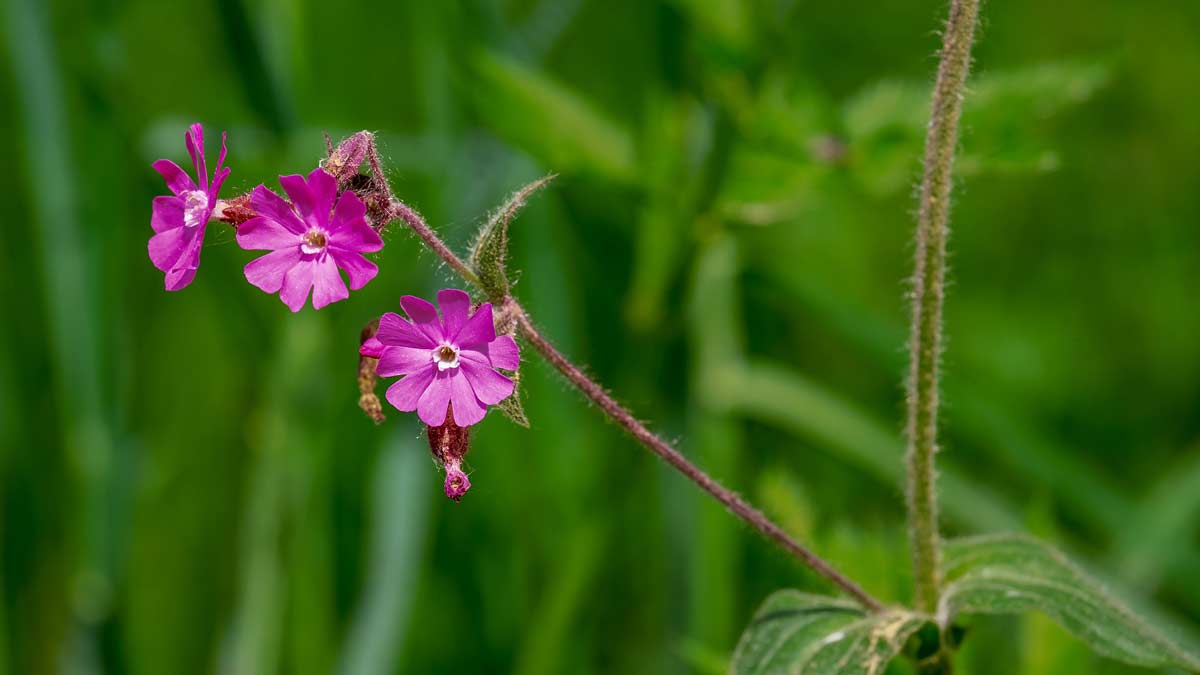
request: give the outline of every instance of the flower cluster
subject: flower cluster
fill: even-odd
[[[219,190],[231,171],[223,165],[226,155],[224,132],[219,160],[211,182],[208,177],[201,124],[193,124],[184,139],[195,168],[196,182],[176,164],[163,158],[152,165],[164,178],[173,195],[154,198],[151,225],[155,233],[147,246],[154,266],[165,273],[166,290],[179,290],[191,283],[197,272],[206,226],[213,217],[236,225],[236,240],[243,249],[272,251],[244,266],[246,280],[266,292],[278,296],[295,313],[311,299],[314,310],[348,297],[349,291],[341,273],[349,279],[349,289],[359,290],[377,275],[378,268],[361,254],[378,252],[384,244],[378,232],[366,223],[366,207],[354,190],[339,191],[338,181],[323,168],[314,169],[306,178],[299,175],[280,176],[280,182],[290,202],[261,184],[248,195],[227,202],[219,199]],[[338,164],[339,171],[347,165],[345,159]]]
[[[206,166],[202,125],[194,123],[184,137],[195,168],[195,181],[175,163],[164,159],[153,163],[173,195],[154,198],[151,222],[154,233],[147,248],[152,262],[165,276],[166,290],[181,290],[195,278],[207,225],[214,219],[235,227],[237,244],[244,250],[269,251],[245,266],[244,276],[253,286],[278,297],[294,313],[310,302],[318,310],[365,286],[379,273],[376,265],[362,255],[383,249],[379,228],[391,217],[392,196],[380,174],[370,132],[351,135],[308,175],[285,175],[278,178],[286,199],[263,185],[227,201],[218,195],[231,170],[223,166],[226,155],[225,134],[211,183]],[[445,494],[457,502],[471,486],[462,465],[469,446],[469,427],[483,420],[488,408],[515,394],[515,381],[499,370],[515,372],[520,364],[517,344],[510,335],[497,335],[491,304],[485,303],[472,310],[470,295],[458,289],[443,289],[436,294],[440,309],[418,297],[406,295],[399,301],[409,319],[388,312],[364,331],[359,367],[360,404],[375,422],[383,421],[382,407],[373,390],[378,377],[402,376],[386,390],[386,400],[399,411],[415,412],[426,426],[431,450],[446,472]],[[378,175],[365,177],[357,172],[369,155]]]

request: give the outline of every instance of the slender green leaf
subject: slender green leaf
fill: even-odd
[[[480,279],[486,293],[493,302],[500,302],[508,297],[510,284],[506,267],[509,243],[508,232],[510,223],[532,195],[545,186],[556,177],[553,173],[526,185],[514,192],[503,206],[494,212],[480,231],[472,250],[470,262]]]
[[[773,675],[777,673],[825,675],[872,675],[884,672],[889,662],[898,655],[912,636],[931,621],[928,617],[893,608],[877,614],[867,614],[852,601],[788,590],[773,593],[762,605],[742,637],[734,654],[730,671],[731,675]]]
[[[966,538],[948,542],[945,548],[946,585],[939,609],[939,622],[945,624],[961,613],[1006,614],[1041,611],[1085,642],[1098,654],[1132,664],[1150,667],[1176,666],[1200,672],[1200,658],[1183,650],[1170,638],[1136,615],[1095,580],[1048,545],[1026,536],[1002,534]]]

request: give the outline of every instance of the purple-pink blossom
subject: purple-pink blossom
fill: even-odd
[[[154,197],[151,224],[155,233],[148,242],[148,254],[155,266],[165,273],[164,283],[167,291],[175,291],[186,287],[194,278],[200,262],[200,254],[207,225],[217,204],[219,189],[230,173],[223,165],[226,154],[226,135],[223,131],[219,158],[210,184],[205,157],[202,124],[196,123],[185,134],[185,144],[192,159],[196,175],[195,181],[175,163],[162,158],[152,165],[164,178],[173,195]]]
[[[350,289],[359,290],[377,275],[378,267],[360,254],[380,250],[384,244],[378,233],[369,226],[364,218],[366,207],[353,191],[346,190],[338,197],[336,179],[319,167],[305,178],[299,175],[281,176],[279,180],[291,204],[261,184],[251,194],[251,207],[258,215],[239,226],[236,240],[243,249],[273,251],[245,265],[245,279],[267,293],[279,293],[281,300],[295,313],[305,305],[311,291],[313,308],[319,309],[333,302],[347,298],[349,293],[339,271],[346,272]]]
[[[446,424],[448,406],[452,406],[453,422],[462,427],[476,424],[485,416],[488,406],[495,405],[513,393],[515,383],[496,369],[516,370],[519,364],[518,347],[511,336],[496,334],[491,303],[483,303],[472,315],[469,295],[461,290],[443,289],[436,294],[442,315],[433,304],[414,296],[402,296],[401,305],[411,322],[394,313],[383,314],[375,337],[362,345],[362,354],[379,358],[376,370],[380,376],[405,376],[387,389],[386,398],[398,410],[406,412],[416,411],[420,419],[432,428]]]

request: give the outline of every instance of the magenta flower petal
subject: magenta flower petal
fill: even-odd
[[[497,404],[514,393],[515,385],[512,379],[497,371],[497,367],[515,371],[520,364],[516,342],[509,336],[496,337],[491,304],[484,303],[474,314],[470,314],[470,298],[465,292],[446,288],[437,294],[442,317],[438,319],[438,307],[415,296],[403,296],[400,303],[412,319],[412,323],[391,312],[381,318],[376,337],[383,346],[377,371],[380,376],[407,375],[389,390],[389,400],[401,411],[416,410],[421,420],[431,427],[439,427],[446,421],[446,407],[451,406],[455,425],[466,427],[477,423],[485,417],[488,406]]]
[[[202,124],[195,123],[190,126],[189,132],[185,134],[185,144],[193,162],[194,168],[198,178],[200,189],[207,192],[209,187],[208,174],[204,152],[203,131]]]
[[[151,226],[155,233],[148,244],[148,254],[157,268],[165,273],[164,284],[168,290],[178,290],[191,283],[199,266],[200,252],[207,225],[217,204],[221,184],[229,174],[229,169],[222,167],[225,156],[225,134],[222,135],[222,149],[213,181],[210,185],[204,151],[203,130],[200,124],[193,124],[185,134],[185,144],[192,159],[196,175],[195,181],[181,168],[170,160],[158,160],[152,165],[163,177],[172,195],[156,197],[152,204]]]
[[[279,269],[271,268],[262,270],[271,284],[260,283],[262,279],[251,279],[248,265],[247,280],[265,290],[274,288],[288,307],[297,312],[303,307],[310,293],[314,310],[349,297],[349,290],[340,273],[345,272],[350,282],[349,289],[360,289],[378,274],[378,268],[362,256],[362,252],[379,250],[383,243],[364,221],[365,208],[357,195],[347,189],[338,199],[336,180],[322,169],[316,169],[305,178],[299,175],[283,176],[278,179],[293,203],[287,202],[264,186],[258,186],[252,194],[251,203],[260,216],[241,225],[237,239],[242,248],[293,252],[276,260],[290,260],[291,267],[284,271],[280,285],[273,284],[279,278]],[[357,228],[366,229],[370,236],[360,234]]]
[[[406,295],[401,298],[400,302],[402,307],[412,321],[414,326],[436,343],[441,342],[444,338],[441,322],[438,316],[437,309],[429,302],[415,296]]]
[[[226,141],[227,133],[222,131],[221,146],[216,170],[214,171],[213,180],[208,190],[211,194],[216,195],[230,173],[230,169],[222,167],[226,156]]]
[[[447,410],[451,397],[451,373],[447,371],[439,371],[421,395],[417,405],[418,417],[429,426],[441,426],[445,421]]]
[[[350,225],[360,223],[367,227],[370,232],[375,233],[365,222],[366,206],[353,191],[347,190],[338,199],[334,211],[331,228],[332,233],[340,233]]]
[[[493,367],[512,371],[517,369],[519,364],[519,351],[516,341],[510,335],[499,335],[497,339],[488,345],[487,355]]]
[[[262,185],[258,185],[251,194],[251,205],[253,210],[260,215],[275,221],[297,235],[303,235],[307,228],[304,222],[300,219],[292,208],[287,202],[274,192]]]
[[[433,361],[430,349],[424,348],[393,346],[385,346],[376,369],[378,375],[386,377],[401,375],[408,375],[418,371],[435,367]]]
[[[246,250],[277,250],[287,248],[293,248],[298,250],[298,236],[277,221],[263,216],[259,216],[250,219],[240,225],[237,230],[236,239],[239,246]]]
[[[323,228],[329,225],[331,212],[337,193],[336,180],[322,169],[318,168],[312,171],[307,178],[297,175],[281,176],[279,180],[304,222],[311,228]]]
[[[347,274],[350,289],[357,290],[362,288],[378,274],[378,267],[358,253],[346,251],[336,248],[331,248],[330,253],[339,268]]]
[[[409,375],[396,382],[389,387],[385,396],[389,403],[402,412],[411,412],[417,410],[420,399],[434,379],[434,375],[437,371],[436,367],[432,367]]]
[[[197,190],[197,185],[185,171],[174,162],[166,159],[161,159],[154,162],[152,166],[164,179],[172,193],[177,196],[186,192]]]
[[[438,304],[442,313],[444,333],[447,336],[457,336],[461,328],[467,323],[470,307],[470,296],[464,291],[456,289],[443,289],[437,293]]]
[[[406,320],[394,313],[388,312],[381,317],[376,336],[383,344],[390,346],[398,346],[415,347],[430,350],[437,346],[437,343]]]
[[[184,201],[174,196],[158,196],[153,199],[151,225],[155,233],[162,233],[174,229],[183,227],[184,221]]]
[[[325,256],[314,261],[313,290],[312,297],[314,309],[318,310],[334,302],[347,298],[349,294],[348,290],[339,273],[337,265],[331,256]]]
[[[381,357],[385,348],[382,342],[381,343],[377,337],[373,336],[364,341],[361,345],[359,351],[360,355],[377,359]]]
[[[470,348],[491,343],[496,337],[493,319],[492,307],[491,303],[483,303],[455,335],[453,339],[458,346],[465,348]]]
[[[169,291],[177,291],[189,285],[194,279],[198,269],[194,268],[176,268],[166,273],[164,280],[165,289]]]
[[[312,288],[315,269],[315,261],[302,259],[298,262],[285,274],[280,292],[280,298],[292,312],[298,312],[304,305]]]
[[[251,284],[268,293],[279,293],[282,287],[286,273],[301,260],[301,254],[297,248],[278,250],[258,258],[246,265],[244,269],[244,275]]]
[[[461,426],[468,426],[476,424],[483,419],[486,413],[486,405],[479,400],[464,370],[460,366],[448,379],[455,423]]]
[[[512,394],[515,386],[512,380],[493,369],[489,364],[468,358],[461,358],[459,368],[463,373],[464,378],[469,382],[475,396],[483,403],[489,405],[495,405]],[[457,412],[458,408],[457,403],[455,407],[456,412],[455,419],[460,424],[464,424],[458,417]]]
[[[190,255],[197,232],[196,228],[179,227],[172,229],[168,229],[154,235],[148,242],[148,253],[152,262],[160,271],[168,272],[177,267],[194,268]]]

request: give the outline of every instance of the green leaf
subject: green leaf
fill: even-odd
[[[495,54],[483,52],[473,62],[475,76],[469,88],[483,119],[500,135],[547,165],[557,169],[590,171],[619,182],[632,182],[635,177],[635,155],[633,141],[627,131],[596,110],[592,104],[570,89],[535,70]]]
[[[1005,534],[973,537],[947,542],[944,550],[946,582],[938,618],[944,625],[960,613],[1006,614],[1041,611],[1103,656],[1128,663],[1148,667],[1176,666],[1200,672],[1200,658],[1183,650],[1168,637],[1136,615],[1095,580],[1050,546],[1026,536]]]
[[[509,296],[509,284],[506,265],[508,248],[508,231],[509,225],[516,214],[525,204],[529,197],[554,179],[556,175],[550,174],[525,186],[513,193],[505,204],[493,214],[482,228],[472,248],[470,263],[478,276],[485,292],[493,302],[501,302]]]
[[[1109,68],[1106,64],[1068,62],[1044,64],[1010,71],[986,73],[972,79],[964,102],[962,151],[957,172],[966,176],[985,172],[1003,173],[1052,171],[1058,167],[1058,157],[1037,134],[1043,120],[1071,106],[1084,103],[1109,81]],[[856,175],[874,194],[888,194],[907,187],[917,178],[929,106],[929,85],[883,80],[864,89],[846,102],[843,121]]]
[[[765,601],[742,636],[734,654],[730,671],[731,675],[773,675],[780,672],[795,675],[872,675],[884,672],[889,662],[904,649],[911,636],[930,622],[930,618],[900,609],[890,609],[878,614],[868,614],[853,601],[783,589],[773,594]]]
[[[514,390],[512,394],[498,403],[497,406],[503,414],[516,424],[522,427],[529,428],[530,423],[523,407],[521,400],[520,372],[515,372],[510,376],[514,383]]]

